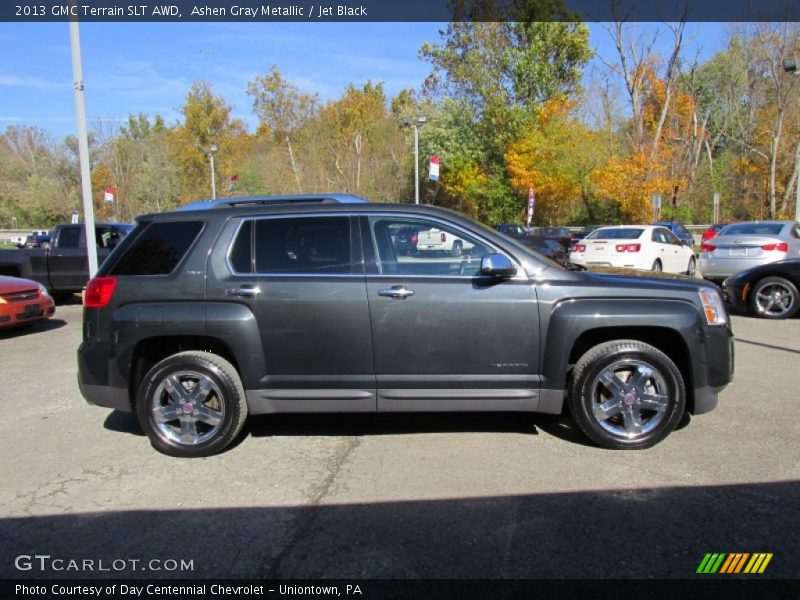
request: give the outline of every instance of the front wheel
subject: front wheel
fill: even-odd
[[[682,375],[672,360],[664,353],[652,346],[635,340],[618,340],[597,345],[582,356],[575,366],[568,399],[571,414],[580,428],[589,438],[602,447],[613,449],[638,449],[650,447],[661,441],[674,430],[684,412],[686,395]]]
[[[692,256],[689,261],[687,268],[686,274],[689,276],[694,277],[696,274],[696,261],[694,257],[695,256]]]
[[[180,457],[197,457],[208,456],[222,451],[234,440],[241,430],[247,415],[247,408],[244,391],[239,375],[231,363],[219,356],[205,352],[188,351],[173,355],[156,364],[146,375],[139,389],[137,401],[137,412],[140,423],[155,448],[164,454]]]
[[[751,294],[751,305],[757,316],[769,319],[785,319],[794,316],[800,308],[800,300],[797,287],[790,281],[781,277],[768,277],[758,281]]]

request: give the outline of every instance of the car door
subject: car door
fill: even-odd
[[[676,237],[665,228],[659,227],[652,230],[652,241],[656,249],[656,255],[661,262],[662,268],[665,272],[675,272],[677,263],[677,248],[669,242],[669,236]]]
[[[351,217],[344,215],[277,215],[245,219],[237,223],[223,274],[209,279],[208,298],[211,302],[232,302],[247,305],[257,322],[264,360],[256,390],[252,390],[261,412],[350,411],[376,411],[376,405],[369,314],[358,233],[351,231]]]
[[[56,290],[78,290],[84,287],[88,280],[88,259],[86,250],[84,225],[65,225],[59,229],[55,243],[49,252],[48,265],[49,275],[52,287]]]
[[[464,410],[531,410],[537,407],[540,380],[538,303],[534,286],[520,268],[514,278],[501,281],[479,276],[481,255],[499,251],[486,239],[442,219],[379,214],[362,218],[362,239],[366,271],[366,283],[372,329],[373,348],[379,411]],[[412,256],[399,254],[391,241],[390,230],[400,225],[417,227],[421,231],[435,229],[464,241],[465,252],[460,256],[445,253],[421,251]]]
[[[690,255],[693,251],[683,244],[680,238],[668,230],[664,230],[664,239],[668,249],[665,253],[670,259],[670,265],[667,271],[674,273],[686,272]]]

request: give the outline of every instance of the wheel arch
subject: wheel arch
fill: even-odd
[[[128,387],[130,405],[134,410],[139,388],[144,377],[153,366],[162,360],[179,352],[192,351],[206,352],[220,356],[229,362],[241,376],[240,367],[235,354],[229,345],[220,339],[211,336],[199,335],[167,335],[150,337],[140,340],[134,347],[131,356]]]

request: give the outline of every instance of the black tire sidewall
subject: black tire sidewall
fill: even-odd
[[[750,293],[750,302],[752,310],[758,317],[767,319],[776,320],[791,318],[796,314],[800,308],[800,300],[797,287],[792,281],[782,277],[772,276],[759,280]],[[788,312],[783,315],[771,315],[760,311],[757,304],[757,294],[763,287],[773,283],[780,283],[786,286],[790,289],[793,296],[793,303]]]
[[[228,373],[225,365],[219,364],[210,356],[206,358],[193,353],[174,355],[163,360],[153,367],[147,374],[139,387],[136,406],[138,419],[154,448],[167,455],[178,457],[200,457],[212,455],[220,452],[232,442],[241,427],[241,411],[246,410],[241,386],[233,377],[239,375]],[[158,386],[169,374],[184,370],[191,370],[199,372],[213,380],[222,394],[220,400],[224,405],[224,414],[221,426],[215,436],[205,442],[195,445],[186,445],[171,441],[161,436],[152,420],[152,403],[153,395]]]
[[[686,404],[685,386],[679,370],[669,358],[654,349],[646,348],[638,344],[634,346],[623,344],[613,350],[596,357],[578,375],[572,383],[569,396],[572,415],[583,432],[593,441],[603,447],[613,449],[638,449],[651,447],[661,441],[673,431],[683,415]],[[596,376],[611,364],[625,358],[640,360],[657,369],[666,382],[668,389],[669,405],[663,420],[654,430],[632,440],[615,436],[601,427],[596,421],[592,410],[591,385]]]

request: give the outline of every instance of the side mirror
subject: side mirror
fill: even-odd
[[[482,256],[481,261],[480,274],[486,276],[497,278],[509,278],[514,276],[518,270],[506,255],[498,253],[491,253]]]

